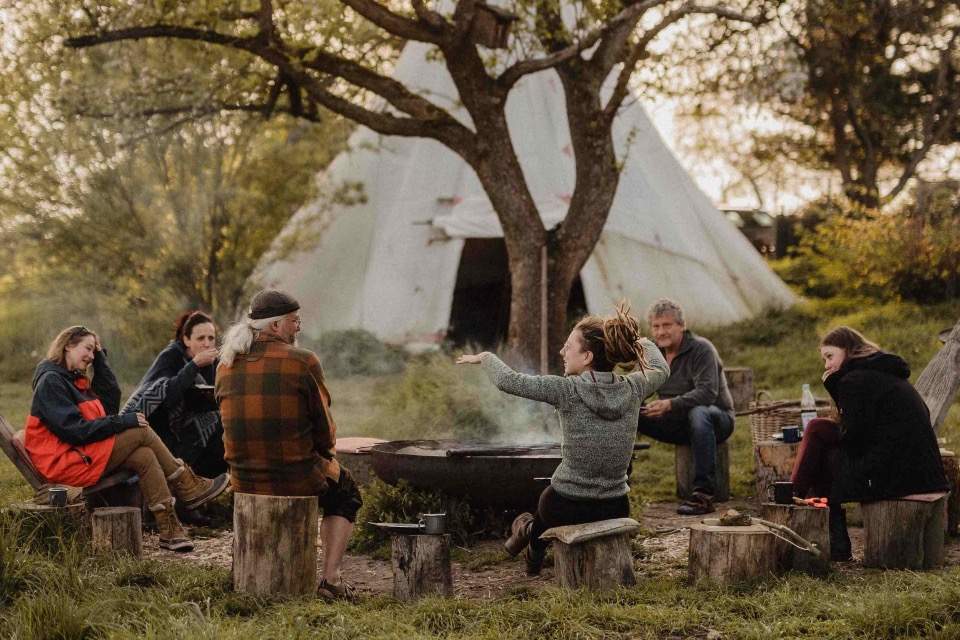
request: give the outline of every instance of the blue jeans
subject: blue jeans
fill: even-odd
[[[726,441],[733,432],[734,420],[730,414],[713,405],[703,405],[692,408],[685,418],[670,416],[659,418],[647,418],[641,415],[638,424],[638,433],[663,442],[690,446],[693,454],[694,474],[693,490],[710,495],[715,495],[716,485],[717,444]]]

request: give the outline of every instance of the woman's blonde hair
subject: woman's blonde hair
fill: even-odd
[[[598,371],[611,371],[617,366],[633,369],[638,367],[642,370],[649,369],[641,342],[640,322],[629,313],[630,307],[628,301],[622,300],[616,306],[614,315],[605,317],[588,316],[580,320],[574,328],[580,331],[583,339],[583,347],[593,354],[593,368]]]
[[[839,348],[844,350],[846,358],[852,359],[865,357],[876,353],[881,350],[878,345],[868,340],[859,331],[847,326],[841,326],[832,330],[825,335],[821,341],[820,346],[829,346]]]
[[[54,339],[49,346],[47,351],[46,358],[60,366],[65,366],[66,361],[65,354],[67,348],[76,345],[83,339],[88,336],[95,336],[96,334],[85,327],[80,325],[75,325],[62,330]]]

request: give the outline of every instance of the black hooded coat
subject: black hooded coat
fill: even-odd
[[[948,487],[935,434],[932,428],[928,409],[921,396],[909,382],[910,368],[903,359],[894,354],[879,352],[866,357],[847,359],[838,371],[827,378],[824,384],[839,409],[841,424],[840,468],[832,499],[839,502],[871,501],[900,497],[912,494],[946,491]]]

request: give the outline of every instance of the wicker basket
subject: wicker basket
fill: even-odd
[[[754,445],[766,440],[770,440],[773,435],[780,432],[783,427],[801,424],[801,414],[800,401],[771,401],[768,392],[760,391],[757,395],[756,401],[750,404],[750,420],[752,440]],[[828,400],[818,398],[816,402],[818,417],[828,417],[833,414],[832,403]]]

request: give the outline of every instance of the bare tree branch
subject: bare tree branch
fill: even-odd
[[[236,36],[215,31],[182,26],[159,23],[152,25],[126,28],[67,38],[64,43],[69,47],[79,49],[110,43],[151,38],[170,38],[205,42],[250,51],[257,45],[257,38]]]
[[[406,40],[411,40],[436,44],[441,44],[444,40],[445,34],[437,29],[439,25],[429,20],[421,22],[415,21],[395,13],[385,7],[374,0],[339,0],[343,3],[371,22],[392,34]]]

